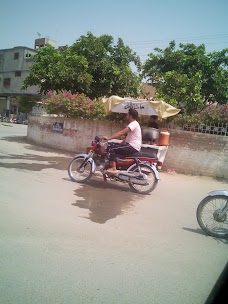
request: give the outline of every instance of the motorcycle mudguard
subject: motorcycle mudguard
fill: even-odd
[[[90,158],[87,160],[91,163],[92,167],[92,173],[95,173],[96,167],[94,160],[91,158]],[[78,154],[74,156],[74,158],[78,157],[82,157],[85,158],[89,155],[85,154]]]
[[[159,176],[158,172],[155,166],[153,165],[147,165],[151,167],[154,172],[157,179],[159,180],[160,179]],[[133,166],[134,168],[135,164],[133,164],[133,165],[129,167],[127,171],[130,171]]]
[[[152,168],[154,172],[157,179],[159,180],[160,179],[159,176],[158,171],[154,165],[149,166]]]
[[[228,191],[224,190],[214,190],[216,191],[212,191],[208,193],[208,196],[210,196],[223,195],[228,197]]]

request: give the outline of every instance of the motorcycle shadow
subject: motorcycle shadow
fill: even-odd
[[[84,209],[88,209],[90,211],[88,216],[83,217],[97,223],[103,224],[109,220],[114,218],[127,212],[134,208],[134,203],[142,199],[142,195],[133,192],[129,188],[125,187],[118,183],[114,182],[103,182],[97,178],[81,185],[83,186],[76,190],[75,191],[76,196],[81,198],[76,200],[77,201],[71,205]]]
[[[109,179],[106,181],[103,180],[103,177],[97,176],[87,182],[88,185],[94,188],[99,189],[109,189],[126,192],[132,192],[132,191],[127,184],[124,184],[120,182],[109,180]]]
[[[184,227],[182,227],[182,229],[187,231],[195,233],[200,234],[206,237],[212,238],[217,241],[220,242],[225,243],[223,244],[228,244],[228,239],[222,238],[218,238],[207,235],[203,230],[199,228],[195,229],[188,228]]]

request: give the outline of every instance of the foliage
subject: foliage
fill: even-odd
[[[105,120],[119,122],[121,123],[125,121],[127,115],[123,113],[111,113],[113,112],[106,113],[104,107],[102,99],[95,100],[97,99],[92,100],[84,94],[73,94],[68,91],[54,92],[50,91],[42,100],[46,109],[47,113],[52,114],[63,115],[67,117]],[[194,113],[190,115],[183,114],[179,114],[175,116],[168,118],[168,121],[180,126],[187,125],[191,125],[198,126],[204,124],[209,124],[228,123],[228,104],[221,105],[213,103],[197,113]],[[139,118],[139,123],[142,125],[147,125],[148,120],[148,116],[140,115]]]
[[[176,49],[175,41],[171,41],[168,47],[163,50],[157,48],[155,49],[156,53],[150,53],[143,67],[143,75],[148,78],[148,81],[157,88],[157,93],[155,97],[162,98],[167,102],[175,106],[185,108],[186,114],[194,113],[205,107],[206,102],[215,101],[221,104],[228,102],[228,70],[227,72],[228,60],[227,55],[228,49],[224,49],[223,51],[206,54],[205,45],[196,46],[193,44],[180,44],[178,49]]]
[[[110,112],[105,114],[105,119],[110,121],[119,122],[117,123],[122,123],[126,121],[126,114],[124,113],[118,113]]]
[[[83,56],[79,56],[76,54],[72,54],[71,49],[67,47],[60,50],[56,49],[50,45],[48,45],[39,49],[37,53],[34,57],[34,63],[30,69],[29,74],[26,78],[23,85],[23,89],[27,89],[28,86],[39,85],[40,89],[40,93],[46,93],[51,90],[56,91],[64,89],[66,90],[70,90],[73,92],[88,92],[90,85],[92,81],[92,76],[88,72],[88,65],[87,61]]]
[[[44,105],[47,113],[52,114],[58,114],[64,115],[68,117],[75,118],[85,118],[89,119],[93,118],[100,119],[104,119],[105,115],[104,107],[102,100],[92,100],[84,94],[73,94],[67,91],[62,91],[58,93],[50,91],[47,95],[43,100]]]
[[[200,121],[204,121],[206,123],[227,123],[228,125],[228,104],[219,105],[213,104],[211,104],[211,105],[207,107],[202,111],[199,114]]]
[[[36,98],[28,96],[17,96],[16,99],[18,103],[19,111],[20,112],[24,113],[28,113],[32,111],[33,106],[36,104],[36,99],[37,101],[38,97]]]
[[[141,66],[140,59],[129,47],[124,45],[123,41],[119,38],[117,44],[114,45],[112,36],[107,35],[103,35],[99,37],[95,37],[92,33],[88,32],[86,36],[81,36],[71,47],[64,47],[58,50],[49,45],[39,49],[37,53],[34,57],[34,62],[30,70],[28,77],[25,79],[23,88],[25,89],[29,86],[34,85],[39,85],[41,94],[50,91],[54,91],[65,90],[74,93],[83,93],[91,98],[98,98],[104,96],[114,95],[127,96],[138,96],[141,82],[141,78],[137,73],[133,72],[131,66],[135,65],[139,72]]]
[[[207,102],[217,102],[224,105],[228,100],[228,59],[227,57],[228,49],[225,49],[220,52],[214,52],[207,54],[204,45],[195,46],[194,44],[180,44],[177,49],[175,41],[171,41],[168,47],[163,50],[156,48],[154,53],[150,53],[143,67],[143,72],[141,76],[140,74],[142,67],[139,57],[119,38],[116,45],[112,36],[107,35],[95,36],[89,31],[87,34],[77,39],[73,45],[59,48],[58,50],[49,45],[39,49],[34,57],[34,62],[27,77],[24,82],[23,89],[29,88],[27,86],[38,85],[40,88],[40,93],[45,94],[50,91],[60,92],[64,90],[73,94],[84,94],[92,99],[97,99],[101,97],[113,95],[137,97],[140,95],[142,77],[146,77],[151,84],[156,87],[156,98],[162,99],[176,107],[184,109],[185,114],[192,114],[197,113],[205,107]],[[133,73],[133,67],[138,71]],[[111,114],[110,119],[116,119]]]
[[[105,110],[102,99],[96,99],[92,100],[83,94],[73,94],[67,91],[55,92],[50,91],[42,100],[43,103],[48,114],[52,114],[63,115],[67,117],[76,118],[80,118],[105,120],[119,122],[123,122],[126,118],[126,114],[122,113],[111,113],[113,112],[106,113]]]
[[[218,105],[220,104],[211,104],[201,111],[190,115],[180,114],[172,118],[169,119],[176,124],[174,125],[184,125],[186,124],[191,125],[195,125],[210,124],[215,124],[215,125],[220,123],[228,124],[228,104]]]
[[[175,71],[171,71],[164,74],[164,82],[161,89],[158,91],[157,95],[158,99],[166,100],[166,102],[172,105],[177,107],[181,107],[181,103],[177,102],[180,100],[185,102],[182,104],[184,105],[186,112],[189,113],[193,112],[198,109],[201,109],[203,106],[202,98],[200,92],[201,84],[200,86],[201,78],[200,72],[196,74],[190,78],[185,74],[180,74]]]
[[[126,96],[136,96],[140,93],[138,92],[141,82],[141,78],[131,70],[131,64],[134,64],[137,68],[139,70],[141,66],[140,59],[129,47],[124,45],[123,40],[119,38],[116,45],[113,44],[113,37],[108,35],[102,35],[99,37],[95,37],[92,33],[88,32],[86,36],[82,36],[72,45],[72,52],[84,57],[87,60],[89,72],[92,75],[93,81],[90,88],[91,92],[90,94],[91,98],[95,98],[103,96],[115,95]]]

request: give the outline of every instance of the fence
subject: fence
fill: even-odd
[[[223,123],[219,123],[213,124],[214,123],[209,124],[197,125],[186,124],[180,125],[175,125],[173,122],[164,124],[164,127],[170,129],[174,129],[188,131],[215,135],[228,136],[228,124]]]

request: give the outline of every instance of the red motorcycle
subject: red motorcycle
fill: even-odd
[[[154,157],[148,156],[148,153],[140,152],[127,156],[118,155],[116,162],[117,172],[116,174],[108,174],[104,171],[109,168],[109,162],[107,158],[107,154],[110,147],[113,143],[101,140],[97,135],[92,143],[92,146],[88,154],[79,154],[74,157],[70,163],[68,169],[68,173],[71,179],[76,182],[87,182],[95,172],[98,165],[103,176],[104,180],[110,179],[110,180],[128,183],[131,189],[139,193],[147,194],[154,190],[158,183],[159,177],[157,169],[154,163],[158,160]]]

